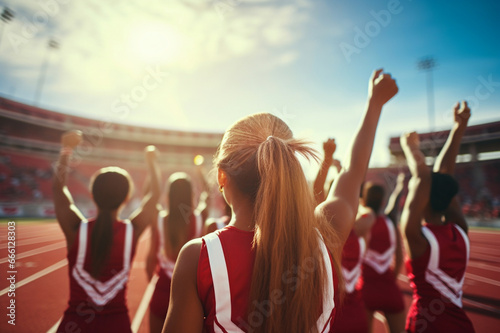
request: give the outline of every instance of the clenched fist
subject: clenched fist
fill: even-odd
[[[457,102],[454,107],[454,122],[458,124],[463,126],[467,125],[468,119],[469,119],[471,115],[471,111],[466,101],[462,101],[461,103]]]
[[[62,135],[61,140],[62,146],[64,147],[68,147],[72,149],[73,149],[81,143],[82,139],[82,132],[79,130],[72,130],[67,132],[66,132]]]
[[[398,90],[398,87],[395,80],[387,73],[383,73],[383,69],[377,69],[372,75],[369,85],[369,96],[370,102],[375,104],[381,107],[397,94]]]
[[[412,132],[408,133],[404,133],[400,138],[400,143],[403,148],[408,147],[412,150],[419,149],[420,145],[420,140],[418,134],[415,132]]]

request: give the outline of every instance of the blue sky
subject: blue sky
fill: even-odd
[[[384,110],[378,131],[371,166],[383,166],[389,162],[388,138],[408,130],[426,131],[429,127],[426,90],[426,74],[417,70],[417,60],[427,56],[435,57],[437,65],[433,73],[436,129],[448,128],[451,123],[451,106],[459,99],[470,99],[473,113],[471,124],[500,120],[500,3],[496,1],[443,1],[405,0],[398,1],[266,0],[133,1],[3,0],[0,4],[15,10],[15,19],[4,26],[0,47],[0,93],[34,105],[35,88],[44,59],[48,59],[48,70],[39,105],[58,111],[100,119],[165,128],[210,131],[222,131],[242,116],[256,112],[272,112],[284,118],[297,136],[306,137],[318,144],[329,136],[337,138],[338,156],[341,160],[366,103],[367,82],[373,68],[383,67],[396,78],[401,91]],[[60,42],[60,48],[49,52],[46,46],[51,37]]]

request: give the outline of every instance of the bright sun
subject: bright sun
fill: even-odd
[[[160,22],[140,22],[131,26],[131,30],[129,36],[129,55],[142,62],[151,63],[173,63],[181,57],[184,42],[182,34],[167,24]]]

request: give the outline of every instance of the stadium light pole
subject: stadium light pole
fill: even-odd
[[[3,38],[3,32],[6,24],[10,22],[13,18],[14,16],[14,12],[7,7],[4,7],[4,8],[1,14],[0,13],[0,18],[3,23],[0,27],[0,45]]]
[[[435,59],[431,57],[427,57],[418,61],[417,65],[419,70],[427,72],[427,90],[428,112],[428,117],[430,133],[434,131],[434,98],[433,81],[432,72],[436,65]]]
[[[44,61],[43,62],[41,66],[40,73],[35,93],[35,105],[38,105],[39,103],[43,87],[49,62],[49,57],[51,49],[59,49],[59,43],[57,42],[52,39],[48,42],[47,46],[47,50]]]

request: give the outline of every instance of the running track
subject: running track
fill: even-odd
[[[7,324],[7,307],[9,303],[7,273],[9,269],[7,261],[7,223],[0,224],[0,302],[1,319],[0,324],[0,332],[55,332],[56,325],[66,307],[69,293],[69,289],[65,242],[61,230],[55,222],[25,222],[16,224],[16,244],[17,264],[15,300],[16,308],[16,326]],[[500,232],[487,230],[476,229],[471,231],[471,255],[464,286],[464,306],[478,333],[485,332],[500,332]],[[134,332],[149,332],[147,307],[150,295],[144,267],[149,235],[147,231],[140,239],[133,265],[128,290],[128,304]],[[399,281],[404,293],[407,307],[411,300],[410,290],[404,275],[400,275]],[[375,333],[385,332],[380,318],[375,324]]]

